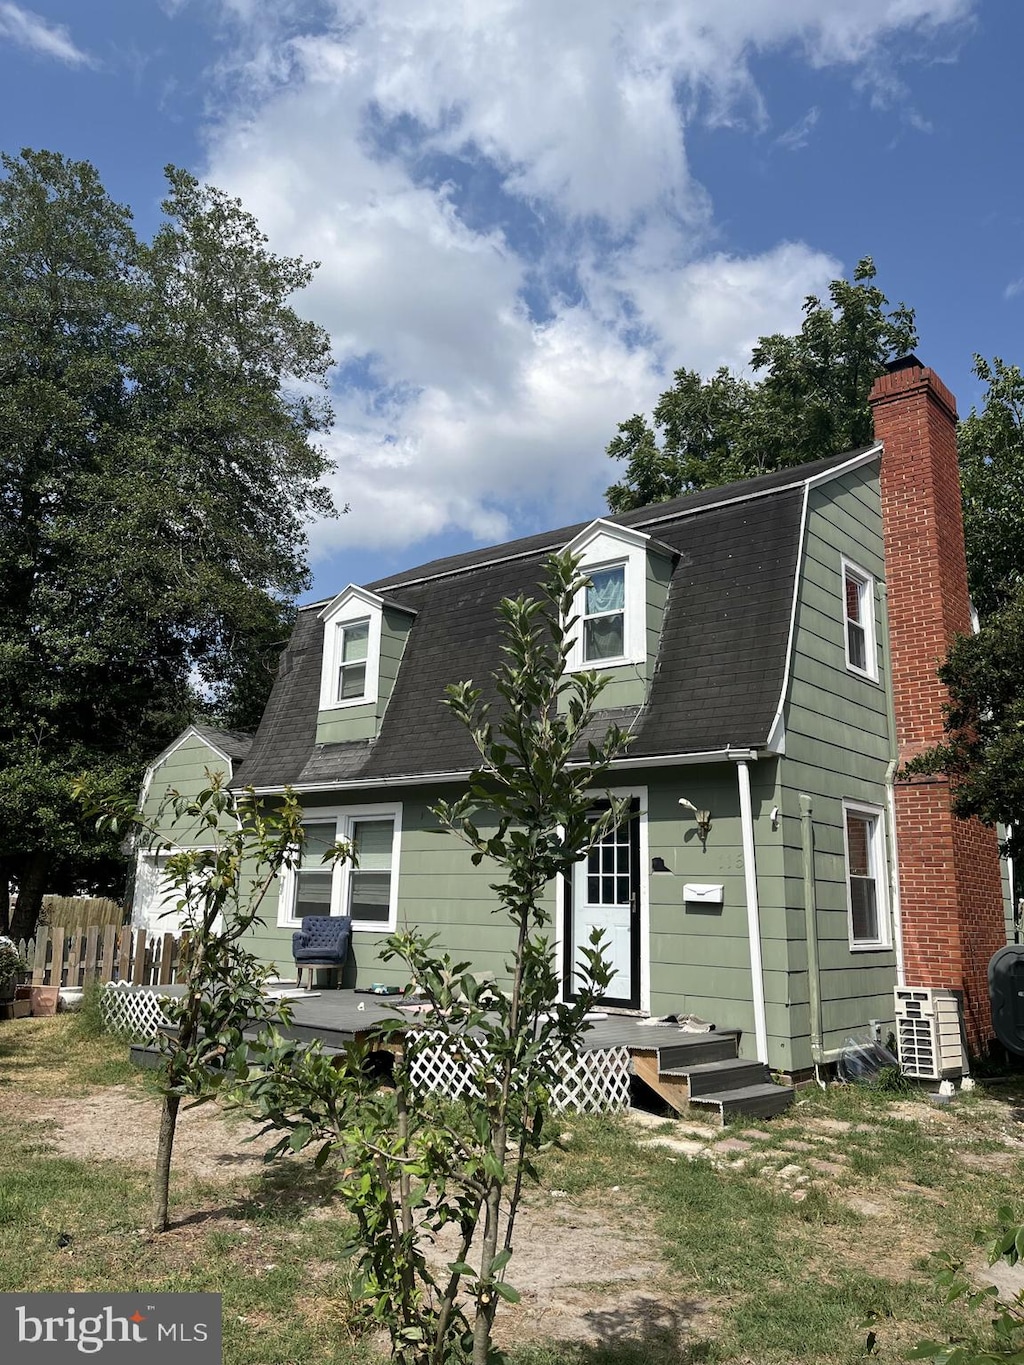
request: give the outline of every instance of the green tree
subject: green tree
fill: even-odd
[[[944,720],[945,740],[906,765],[909,774],[945,773],[951,778],[954,812],[963,819],[976,816],[989,825],[1001,824],[1024,830],[1024,694],[1020,688],[1024,659],[1024,592],[1018,592],[1010,603],[983,621],[979,633],[956,638],[938,674],[951,695]]]
[[[182,952],[184,992],[164,1002],[170,1026],[157,1037],[165,1061],[159,1074],[162,1107],[153,1183],[152,1226],[157,1233],[167,1230],[171,1165],[179,1108],[184,1097],[198,1104],[212,1098],[249,1050],[243,1031],[290,1017],[286,1006],[265,996],[270,971],[242,943],[257,922],[267,893],[302,842],[302,813],[292,792],[286,790],[279,804],[263,807],[251,793],[226,792],[218,773],[203,791],[191,798],[172,791],[151,826],[134,810],[132,799],[112,800],[96,792],[85,778],[74,784],[74,796],[86,814],[117,835],[125,834],[165,857],[163,873],[179,894],[173,907],[179,914],[186,939]],[[157,833],[166,807],[172,810],[174,826],[187,830],[190,843],[200,831],[210,843],[204,848],[183,848]]]
[[[592,672],[567,672],[573,601],[582,581],[570,556],[550,560],[545,597],[504,600],[500,607],[505,663],[496,677],[502,712],[494,719],[470,682],[448,688],[448,706],[472,734],[480,761],[461,800],[434,808],[441,824],[468,845],[473,863],[494,867],[496,910],[512,930],[507,982],[487,982],[434,948],[433,940],[414,930],[390,937],[383,956],[401,962],[432,1008],[426,1017],[410,1016],[381,1027],[371,1045],[351,1046],[343,1069],[314,1049],[272,1037],[263,1042],[262,1065],[246,1078],[247,1093],[267,1127],[285,1130],[276,1151],[318,1145],[318,1163],[337,1153],[344,1171],[338,1191],[355,1219],[357,1260],[375,1323],[389,1329],[394,1359],[405,1365],[443,1365],[454,1357],[460,1334],[475,1365],[487,1365],[497,1304],[519,1297],[506,1280],[522,1186],[536,1173],[530,1156],[542,1145],[544,1120],[558,1067],[577,1053],[587,1011],[612,979],[596,940],[583,951],[574,1003],[559,1003],[559,979],[549,934],[554,900],[550,890],[613,824],[629,817],[627,803],[611,800],[606,814],[592,820],[593,797],[625,739],[614,726],[597,745],[584,740],[604,680]],[[415,1079],[416,1063],[429,1050],[467,1083],[456,1103]],[[397,1033],[402,1035],[390,1089],[384,1090],[370,1064],[373,1044]],[[432,1270],[424,1254],[426,1244],[446,1226],[455,1231],[455,1252],[444,1273]]]
[[[256,223],[237,201],[169,167],[165,221],[150,244],[137,240],[128,209],[109,200],[93,167],[43,150],[0,158],[0,917],[12,877],[20,888],[14,932],[31,934],[43,890],[63,881],[110,885],[121,865],[115,840],[86,828],[71,794],[72,776],[86,772],[111,795],[136,789],[143,764],[190,718],[203,714],[231,727],[254,723],[269,689],[276,649],[287,634],[294,595],[308,583],[303,523],[333,509],[319,481],[329,465],[311,439],[332,420],[324,389],[330,348],[326,332],[295,314],[288,298],[310,280],[314,266],[271,253]]]
[[[988,387],[981,411],[973,410],[959,426],[958,443],[971,596],[980,615],[984,617],[1010,602],[1024,580],[1024,521],[1021,510],[1024,505],[1024,376],[1018,366],[1005,364],[998,356],[990,362],[975,354],[974,373]]]
[[[902,305],[889,310],[887,298],[874,283],[876,268],[867,256],[858,263],[852,281],[832,280],[827,303],[812,295],[805,300],[803,325],[795,337],[778,334],[761,338],[752,353],[750,366],[763,377],[752,382],[720,368],[708,381],[685,367],[676,371],[673,386],[662,394],[653,412],[653,424],[639,414],[622,423],[607,449],[610,456],[627,464],[624,478],[606,493],[612,511],[623,511],[691,492],[799,464],[870,443],[873,428],[867,400],[872,384],[890,358],[910,352],[917,343],[913,311]]]

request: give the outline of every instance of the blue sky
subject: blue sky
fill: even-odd
[[[132,206],[141,233],[156,226],[164,163],[177,162],[244,199],[279,250],[321,260],[321,272],[298,306],[330,329],[336,354],[333,488],[351,514],[310,529],[316,597],[464,548],[599,514],[616,470],[603,452],[619,420],[649,409],[676,367],[741,366],[758,334],[799,327],[801,301],[870,253],[889,297],[917,308],[921,356],[949,383],[965,414],[979,395],[970,371],[973,352],[1024,362],[1021,152],[1024,7],[1008,0],[546,0],[36,0],[0,0],[0,148],[46,147],[95,162],[111,195]]]

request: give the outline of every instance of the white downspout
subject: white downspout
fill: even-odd
[[[759,1061],[768,1064],[768,1049],[760,923],[755,854],[753,817],[749,768],[746,759],[736,759],[738,778],[744,872],[747,912],[750,962],[757,1056]]]

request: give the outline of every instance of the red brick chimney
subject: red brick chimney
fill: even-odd
[[[941,738],[946,690],[935,674],[955,635],[971,630],[957,454],[955,400],[939,378],[912,356],[892,363],[870,393],[876,437],[882,441],[881,486],[893,693],[899,761],[903,764]],[[952,815],[948,780],[943,777],[896,779],[895,806],[906,984],[948,988],[962,992],[969,1044],[976,1054],[985,1050],[992,1035],[986,967],[992,954],[1005,943],[1001,877],[995,832],[976,820],[962,821]]]

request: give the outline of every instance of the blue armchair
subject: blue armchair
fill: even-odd
[[[309,986],[313,984],[314,970],[318,968],[331,969],[337,974],[340,983],[340,973],[346,961],[351,935],[351,918],[347,916],[334,916],[315,915],[305,917],[302,921],[302,928],[293,934],[293,957],[295,962],[297,981],[301,986],[301,975],[304,968],[310,971]]]

